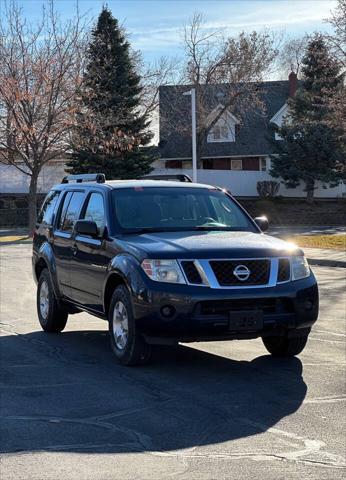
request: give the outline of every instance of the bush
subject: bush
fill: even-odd
[[[280,187],[280,183],[276,181],[260,181],[258,182],[257,183],[257,191],[260,197],[265,198],[271,198],[276,196],[278,192]]]

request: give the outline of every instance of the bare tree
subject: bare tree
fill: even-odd
[[[326,20],[333,28],[335,34],[327,35],[326,37],[328,41],[330,47],[333,52],[343,67],[346,68],[346,0],[338,0],[337,7],[331,13],[331,17]]]
[[[196,91],[197,117],[197,161],[200,168],[206,136],[224,116],[225,112],[231,112],[237,111],[237,116],[241,115],[254,106],[263,107],[258,94],[258,82],[262,80],[263,74],[269,70],[276,55],[275,40],[271,34],[267,32],[240,33],[238,37],[226,37],[223,31],[213,30],[207,28],[202,14],[196,12],[185,28],[183,37],[184,59],[181,66],[185,91],[190,87],[194,87]],[[167,118],[160,118],[163,125],[166,121],[170,130],[182,131],[186,126],[186,122],[182,122],[182,115],[187,114],[180,99],[167,107]],[[182,86],[177,86],[177,98],[181,98]],[[216,84],[220,88],[214,88]]]
[[[38,177],[43,167],[51,160],[64,154],[68,148],[68,139],[74,120],[74,107],[76,87],[79,83],[82,66],[83,26],[77,10],[74,20],[62,24],[54,9],[52,0],[47,9],[43,8],[39,23],[34,25],[27,22],[15,2],[8,4],[0,21],[0,162],[12,165],[30,178],[29,193],[29,229],[32,230],[36,222],[36,204]]]
[[[147,114],[151,115],[158,111],[157,110],[159,105],[159,90],[160,86],[165,85],[172,84],[181,80],[181,75],[179,78],[179,60],[176,58],[162,57],[152,63],[144,63],[142,60],[138,66],[138,70],[141,76],[142,84],[143,89],[141,93],[141,98],[140,102],[143,109]]]
[[[302,60],[305,54],[309,39],[308,34],[303,36],[294,38],[289,38],[284,42],[282,47],[280,50],[278,58],[278,65],[283,78],[287,79],[289,72],[295,72],[299,79],[301,71]]]

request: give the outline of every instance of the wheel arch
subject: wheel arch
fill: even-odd
[[[129,291],[129,288],[127,283],[123,275],[118,271],[113,271],[109,276],[106,282],[104,289],[103,301],[104,309],[105,314],[108,316],[109,309],[111,301],[112,296],[114,291],[119,285],[124,285]]]
[[[48,265],[46,261],[43,257],[40,257],[35,266],[35,274],[38,281],[39,279],[41,274],[44,269],[47,268],[49,271]]]

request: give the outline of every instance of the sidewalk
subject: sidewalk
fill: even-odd
[[[302,248],[307,258],[310,265],[315,266],[322,266],[339,267],[346,268],[346,251],[328,249],[312,248]]]
[[[291,226],[276,226],[274,225],[269,228],[268,234],[281,238],[290,236],[294,238],[295,236],[306,235],[312,236],[317,235],[338,235],[346,233],[346,227],[341,226],[337,227],[315,226],[299,226],[295,227]],[[311,266],[325,266],[346,268],[346,251],[334,249],[301,247],[305,254]]]

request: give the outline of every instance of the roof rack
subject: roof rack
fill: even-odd
[[[141,178],[143,180],[164,180],[171,181],[169,180],[181,182],[192,183],[191,179],[188,175],[184,174],[169,174],[161,175],[157,174],[159,175],[148,175]]]
[[[63,177],[61,184],[72,183],[81,183],[88,182],[105,183],[105,175],[101,173],[96,173],[98,174],[82,174],[70,175]]]

